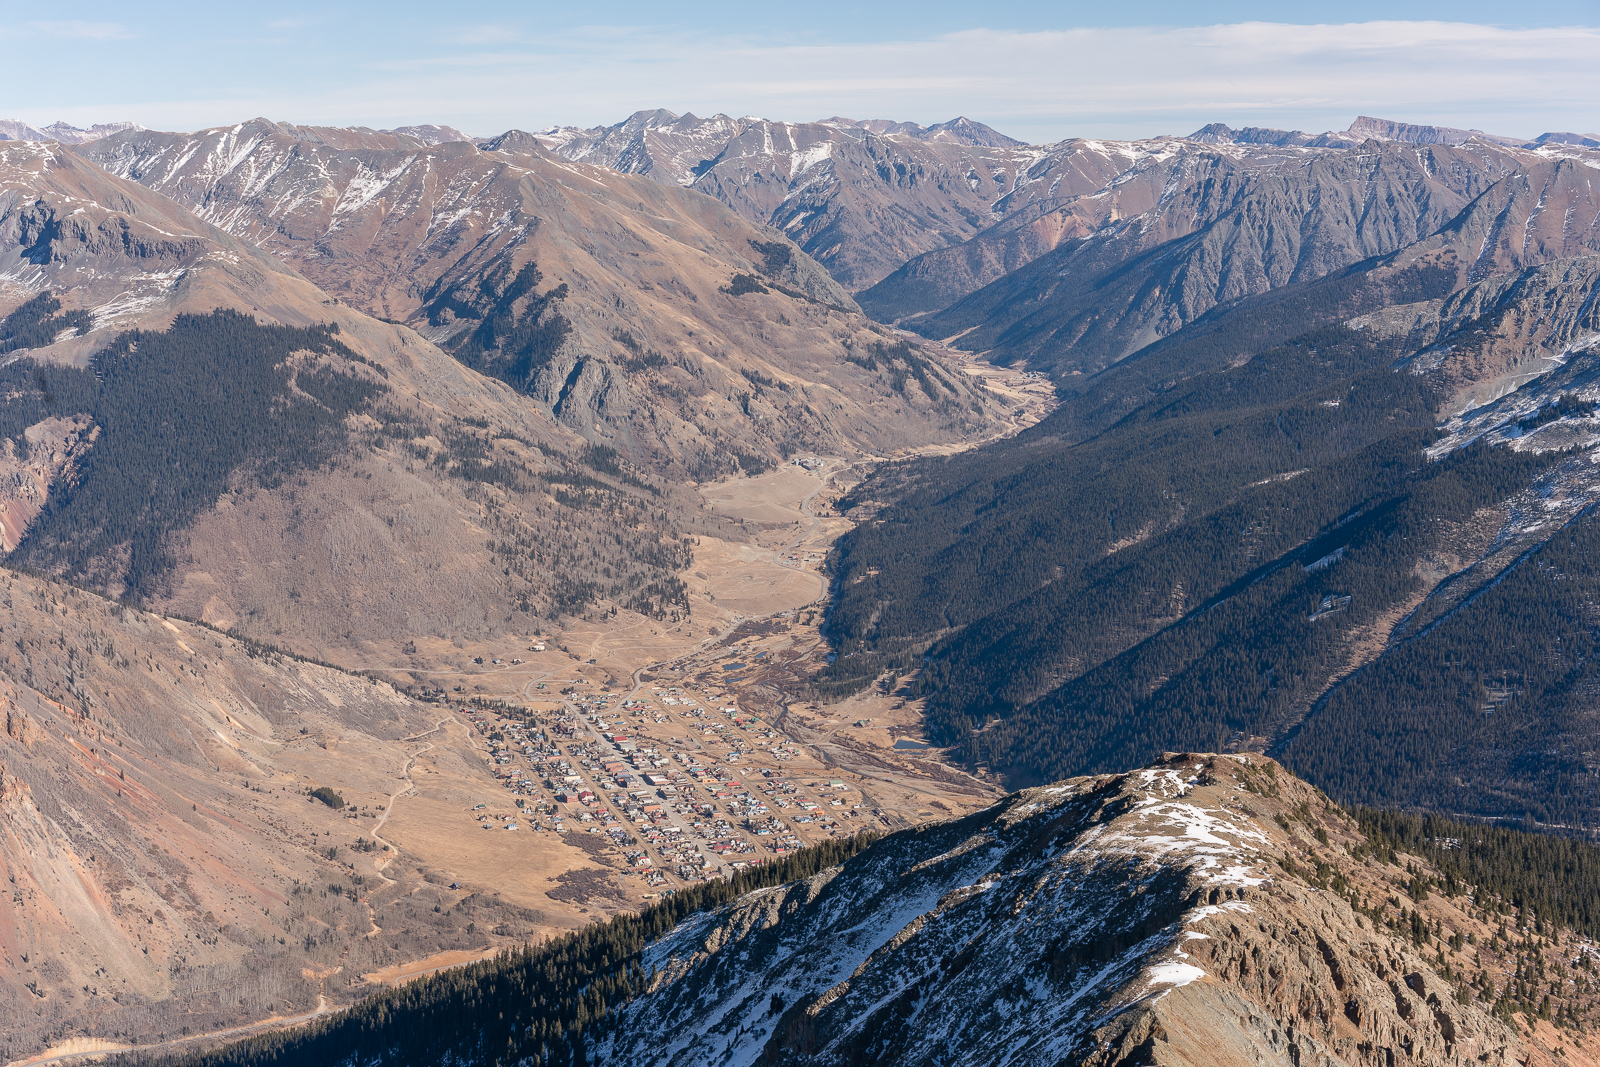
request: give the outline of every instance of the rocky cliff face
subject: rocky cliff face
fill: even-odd
[[[51,417],[25,428],[21,442],[9,437],[0,444],[0,512],[0,552],[14,550],[48,501],[53,487],[72,478],[72,464],[92,447],[94,433],[87,418],[76,415],[72,418]]]
[[[1034,220],[1010,220],[964,246],[911,261],[860,299],[874,314],[903,316],[957,302],[915,323],[928,336],[961,336],[960,346],[994,350],[1004,363],[1023,358],[1062,372],[1092,372],[1194,321],[1213,309],[1296,283],[1311,282],[1359,262],[1405,250],[1457,246],[1462,281],[1560,256],[1584,255],[1595,243],[1587,160],[1552,157],[1569,149],[1520,150],[1476,141],[1460,147],[1370,141],[1354,149],[1316,151],[1175,142],[1179,150],[1141,164],[1106,189],[1083,195]],[[964,297],[960,286],[985,285]]]
[[[1600,255],[1556,259],[1544,264],[1496,274],[1436,300],[1395,305],[1349,320],[1350,327],[1402,338],[1407,355],[1402,363],[1414,373],[1425,374],[1449,394],[1446,416],[1471,411],[1475,420],[1485,417],[1484,406],[1506,398],[1511,407],[1542,403],[1553,392],[1572,387],[1571,376],[1551,373],[1574,362],[1593,363],[1589,350],[1600,333],[1600,313],[1595,296],[1600,287]],[[1534,384],[1548,374],[1549,381]]]
[[[648,1064],[1262,1064],[1526,1063],[1550,1058],[1440,972],[1468,966],[1465,953],[1426,957],[1365,905],[1390,890],[1384,867],[1352,856],[1362,839],[1350,822],[1313,790],[1255,756],[1171,756],[1148,769],[1028,790],[975,817],[896,835],[843,865],[800,883],[752,893],[728,909],[689,922],[646,951],[652,989],[620,1012],[595,1049],[602,1061]],[[1449,922],[1465,929],[1471,921],[1451,905]]]

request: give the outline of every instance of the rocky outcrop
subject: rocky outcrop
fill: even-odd
[[[1427,375],[1448,392],[1447,414],[1463,413],[1508,398],[1507,410],[1543,402],[1545,391],[1575,388],[1573,360],[1588,352],[1600,338],[1600,256],[1587,255],[1494,274],[1438,300],[1394,306],[1349,321],[1351,326],[1401,338],[1409,353],[1402,364],[1415,373]],[[1509,395],[1548,376],[1550,381],[1514,399]]]
[[[21,749],[26,750],[38,735],[37,728],[27,714],[8,699],[6,699],[5,728],[6,736]]]
[[[17,546],[48,501],[52,487],[71,481],[73,466],[93,444],[98,432],[85,416],[69,419],[53,417],[25,429],[20,449],[15,439],[0,440],[0,551],[9,552]]]

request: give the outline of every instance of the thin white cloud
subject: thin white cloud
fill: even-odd
[[[443,37],[444,41],[456,46],[503,46],[524,41],[526,37],[518,28],[501,24],[478,24],[458,27]]]
[[[295,79],[236,89],[224,99],[109,104],[100,113],[128,114],[149,126],[183,127],[230,122],[257,112],[301,122],[378,125],[436,121],[487,134],[511,127],[611,123],[638,109],[659,107],[802,120],[836,114],[935,121],[962,113],[1036,142],[1070,135],[1125,136],[1188,132],[1206,121],[1297,127],[1311,131],[1343,127],[1358,113],[1531,136],[1548,129],[1599,129],[1600,28],[1514,29],[1444,22],[1374,22],[1319,26],[1255,23],[1182,28],[1081,29],[1032,33],[973,30],[927,39],[854,44],[768,44],[747,39],[603,27],[524,42],[496,36],[494,26],[465,32],[470,43],[442,46],[430,56],[340,67],[340,84],[295,86]]]
[[[63,20],[59,21],[33,21],[28,24],[31,29],[51,37],[84,40],[119,40],[132,39],[135,35],[122,23],[79,20]]]

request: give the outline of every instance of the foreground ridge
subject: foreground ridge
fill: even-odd
[[[1580,1036],[1593,1021],[1593,943],[1532,912],[1582,882],[1541,862],[1543,838],[1502,842],[1507,832],[1376,816],[1361,823],[1263,756],[1169,753],[1147,768],[1024,790],[977,814],[870,840],[826,844],[766,874],[707,886],[555,942],[391,991],[301,1033],[274,1034],[181,1063],[541,1064],[978,1065],[1323,1064],[1588,1064]],[[1404,844],[1436,858],[1456,849],[1478,866],[1397,853]],[[1502,895],[1466,885],[1458,874],[1479,869]]]
[[[600,1062],[1149,1064],[1466,1062],[1505,1064],[1528,1056],[1514,1030],[1475,1005],[1458,1003],[1451,983],[1415,949],[1351,907],[1367,894],[1334,863],[1362,841],[1354,823],[1315,791],[1258,756],[1174,755],[1140,772],[1084,778],[1021,792],[981,815],[889,838],[847,866],[796,884],[751,894],[725,913],[687,924],[645,954],[653,992],[628,1008],[599,1046]]]

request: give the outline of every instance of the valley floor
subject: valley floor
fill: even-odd
[[[445,691],[433,706],[410,704],[404,731],[352,730],[338,704],[296,720],[305,730],[228,716],[205,724],[226,757],[189,771],[185,792],[209,796],[222,817],[258,819],[284,839],[280,848],[316,853],[287,879],[266,858],[235,857],[234,891],[272,897],[279,882],[348,884],[351,915],[306,916],[300,924],[323,938],[299,970],[303,988],[281,990],[265,1012],[242,1004],[184,1026],[174,1017],[118,1034],[70,1025],[28,1050],[18,1063],[67,1062],[115,1047],[201,1043],[250,1028],[295,1024],[372,991],[636,909],[669,891],[834,837],[907,826],[985,808],[1001,795],[997,787],[953,767],[921,738],[919,705],[875,689],[832,705],[811,700],[806,681],[827,663],[828,647],[820,632],[827,592],[821,562],[849,524],[830,504],[877,460],[863,457],[802,457],[767,474],[701,486],[709,520],[728,535],[700,537],[688,572],[690,617],[670,624],[629,613],[481,642],[418,641],[403,653],[339,666]],[[1055,403],[1048,382],[962,356],[957,365],[1012,404],[1008,433],[1034,423]],[[168,619],[152,630],[172,655],[225,638],[204,626]],[[336,812],[305,797],[312,786],[328,786],[348,805]],[[194,964],[177,932],[168,946],[174,975]],[[618,742],[619,730],[637,754],[625,769]]]

